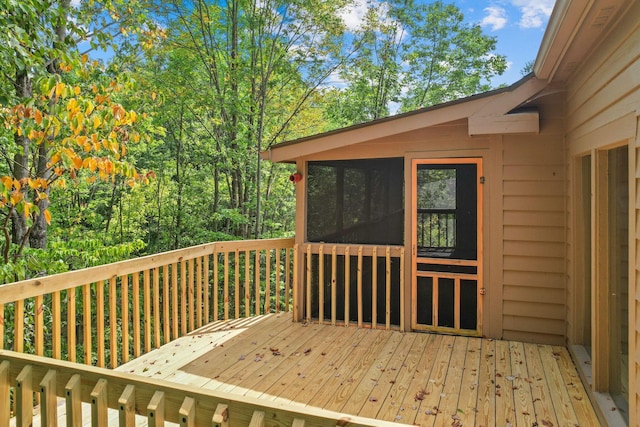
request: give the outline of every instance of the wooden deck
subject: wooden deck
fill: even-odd
[[[326,325],[293,323],[289,313],[213,323],[122,366],[118,370],[204,388],[213,389],[295,405],[312,406],[355,415],[420,426],[524,426],[599,426],[598,421],[566,348],[508,341],[419,333],[408,333]]]

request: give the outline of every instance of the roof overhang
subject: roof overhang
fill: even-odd
[[[605,38],[605,34],[612,29],[628,8],[632,5],[634,0],[558,0],[556,4],[543,38],[533,69],[534,73],[537,77],[550,83],[567,81],[579,66],[595,49],[596,45]]]
[[[300,158],[361,143],[430,127],[463,119],[468,119],[469,135],[476,135],[514,133],[536,133],[540,130],[538,112],[534,110],[516,110],[525,105],[546,87],[546,82],[530,75],[511,86],[443,104],[329,132],[282,143],[273,146],[261,154],[263,158],[276,162],[290,162]]]

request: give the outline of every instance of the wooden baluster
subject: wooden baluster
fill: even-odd
[[[52,357],[56,359],[61,359],[61,342],[62,338],[61,327],[62,322],[61,313],[61,298],[60,291],[57,291],[52,294],[52,305],[51,309],[52,317],[51,336],[52,344]]]
[[[162,312],[163,334],[163,343],[167,343],[171,340],[170,336],[170,332],[171,320],[169,316],[170,306],[170,285],[169,266],[164,264],[162,271],[162,293],[163,297],[162,300]]]
[[[345,326],[349,326],[350,322],[350,248],[348,245],[345,249],[344,260],[344,270],[345,290],[344,299],[345,303],[344,312],[344,320]]]
[[[212,427],[229,427],[228,416],[228,405],[224,404],[218,404],[215,410],[215,412],[212,418]]]
[[[250,297],[251,296],[250,289],[250,251],[246,250],[248,251],[244,251],[245,257],[245,280],[244,287],[245,309],[245,317],[249,318],[251,314]]]
[[[145,353],[151,352],[151,284],[150,271],[147,269],[143,271],[143,310],[144,342],[144,349]]]
[[[193,259],[189,259],[188,262],[188,297],[187,295],[188,301],[189,323],[189,331],[193,331],[195,328],[195,305],[194,301],[195,295],[194,296],[195,278],[195,268]]]
[[[292,427],[305,427],[305,421],[302,419],[297,418],[293,420]]]
[[[271,273],[271,250],[266,248],[265,253],[265,264],[266,262],[265,271],[265,296],[264,313],[267,314],[271,312],[270,304],[270,300],[271,296],[270,293],[271,289],[271,283],[270,279]]]
[[[160,332],[161,328],[160,301],[160,269],[157,267],[153,269],[153,312],[152,316],[154,336],[153,344],[153,348],[159,348],[161,344],[161,336]]]
[[[372,281],[371,285],[372,299],[372,323],[371,325],[374,330],[377,326],[377,289],[378,285],[377,280],[378,275],[377,266],[377,247],[373,247],[373,250],[371,259],[372,265],[371,264],[372,272]]]
[[[363,249],[363,246],[358,246],[357,271],[357,296],[358,318],[358,327],[362,327],[363,321],[363,308],[362,285]]]
[[[108,426],[108,414],[107,391],[107,380],[100,378],[91,392],[91,422],[92,426],[97,427]]]
[[[212,290],[213,296],[213,320],[218,322],[219,318],[219,296],[218,292],[219,282],[219,255],[217,251],[214,251],[213,258],[213,286]]]
[[[57,407],[56,384],[56,370],[48,370],[39,385],[41,397],[41,426],[53,427],[57,425]]]
[[[400,253],[400,261],[399,259],[400,267],[400,280],[399,278],[400,286],[400,331],[406,331],[405,326],[405,285],[404,287],[405,279],[405,262],[404,255],[405,257],[405,252],[404,248],[401,248]]]
[[[332,248],[331,263],[331,323],[334,327],[336,325],[337,311],[337,303],[336,305],[337,292],[336,288],[337,284],[337,259],[336,248],[335,244]]]
[[[129,275],[121,276],[121,315],[122,351],[122,362],[123,364],[129,361]]]
[[[209,291],[211,283],[209,277],[209,256],[208,254],[204,256],[204,264],[203,268],[204,272],[204,287],[203,291],[204,291],[203,297],[204,307],[204,313],[205,323],[210,323],[210,310]]]
[[[433,314],[432,321],[432,325],[438,327],[438,311],[439,303],[438,305],[439,291],[439,276],[433,276],[433,282],[432,287],[433,285],[432,296],[432,303],[433,309],[432,307]]]
[[[285,278],[285,311],[290,311],[291,291],[291,258],[291,252],[289,248],[285,248],[285,266],[284,270]],[[293,254],[294,259],[293,263],[294,267],[293,272],[293,282],[294,290],[297,283],[297,251],[298,245],[294,245]],[[294,318],[296,318],[295,313],[294,314]],[[293,299],[295,302],[295,297]]]
[[[203,324],[203,304],[202,300],[203,294],[202,285],[203,281],[202,270],[202,260],[200,256],[196,260],[196,324],[199,329]]]
[[[180,422],[181,427],[195,427],[195,423],[196,409],[195,399],[189,397],[185,397],[181,406],[179,410]]]
[[[319,275],[318,290],[318,302],[319,306],[318,315],[319,319],[318,320],[319,324],[324,324],[324,245],[320,245],[318,253],[318,262]]]
[[[140,297],[139,274],[138,272],[135,272],[132,277],[132,289],[133,319],[133,354],[134,358],[140,357],[141,343],[141,326],[140,303]]]
[[[181,260],[181,270],[180,274],[181,290],[181,301],[180,299],[181,315],[180,317],[181,321],[181,335],[183,336],[187,334],[187,329],[188,325],[187,318],[187,295],[188,291],[187,276],[187,264],[186,260]]]
[[[275,253],[276,258],[275,263],[275,270],[276,268],[275,277],[275,313],[279,313],[281,308],[280,303],[280,299],[281,277],[281,250],[276,248]]]
[[[229,261],[229,252],[225,250],[224,255],[224,286],[223,291],[224,301],[224,321],[229,319]]]
[[[254,265],[255,283],[254,282],[255,290],[255,315],[257,316],[261,314],[261,308],[260,285],[260,250],[256,249],[255,252],[255,261]]]
[[[11,400],[10,396],[11,394],[10,387],[9,374],[10,364],[7,360],[0,362],[0,427],[9,427],[10,423],[10,404]]]
[[[460,294],[461,290],[460,288],[461,284],[460,277],[456,277],[454,280],[454,328],[458,330],[460,329]]]
[[[83,323],[83,333],[84,363],[88,365],[92,365],[92,337],[91,300],[92,302],[91,293],[91,284],[87,284],[82,287]]]
[[[97,340],[97,366],[101,367],[105,366],[105,316],[104,285],[103,281],[98,281],[96,284],[96,301],[95,305],[96,309],[96,318]]]
[[[254,411],[251,419],[249,425],[249,427],[264,427],[265,425],[265,413],[262,411]]]
[[[156,391],[153,396],[147,407],[148,415],[147,419],[149,427],[164,427],[165,419],[165,401],[164,392]]]
[[[311,245],[307,245],[306,262],[306,310],[305,317],[308,323],[311,321],[311,297],[312,275],[312,253],[311,255],[312,250]]]
[[[117,319],[117,297],[116,299],[117,292],[116,288],[117,283],[117,279],[115,276],[110,278],[109,283],[109,314],[110,336],[110,364],[112,369],[117,367],[118,354],[117,335],[118,324]]]
[[[15,322],[14,329],[14,351],[22,353],[24,350],[24,300],[21,299],[15,302],[14,309]]]
[[[172,339],[176,339],[180,336],[179,325],[178,309],[179,305],[178,300],[178,289],[179,285],[178,278],[178,264],[174,262],[171,266],[171,291],[172,299],[171,303],[172,323]]]
[[[26,365],[19,373],[16,379],[15,401],[16,427],[27,427],[32,425],[33,421],[33,400],[32,377],[32,368],[30,365]]]
[[[83,423],[82,415],[81,376],[75,373],[69,380],[65,386],[66,413],[67,427],[82,427]]]
[[[5,308],[4,304],[0,304],[0,349],[4,349],[4,344],[5,326],[4,328],[5,320]]]
[[[67,357],[70,362],[76,362],[77,357],[76,350],[77,345],[76,332],[76,288],[67,289],[66,297],[67,313],[67,344],[68,352]]]
[[[35,311],[34,315],[35,331],[35,353],[40,356],[44,355],[44,299],[42,295],[35,296]]]
[[[390,248],[388,245],[386,248],[385,260],[386,258],[386,270],[385,279],[386,289],[385,293],[386,297],[385,306],[385,313],[386,329],[390,331],[391,325],[391,263]]]
[[[135,386],[128,384],[121,395],[118,399],[119,411],[119,423],[120,427],[132,427],[136,425],[135,412]]]
[[[301,295],[301,290],[298,286],[299,280],[298,274],[298,270],[299,254],[298,255],[299,245],[295,243],[293,251],[293,262],[294,266],[293,269],[292,294],[291,299],[293,303],[293,320],[298,321],[301,319],[299,311],[301,307],[298,305],[302,303],[298,301],[299,295]],[[290,302],[289,287],[289,275],[287,270],[286,295],[286,308],[288,312],[290,308],[289,304]],[[287,269],[289,265],[288,251],[287,252]]]
[[[240,278],[239,271],[240,267],[239,260],[239,250],[236,248],[234,258],[234,284],[235,288],[234,293],[234,299],[235,319],[240,318]]]

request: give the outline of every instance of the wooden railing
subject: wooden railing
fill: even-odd
[[[294,301],[304,301],[304,318],[308,320],[317,319],[319,323],[346,324],[354,323],[360,328],[366,323],[375,328],[381,325],[386,329],[397,328],[404,331],[404,246],[392,246],[356,245],[312,243],[297,245],[294,251],[296,258],[304,262],[304,276],[300,281],[301,286],[294,288]],[[296,294],[303,291],[302,297]],[[298,317],[296,312],[293,317]]]
[[[93,365],[115,367],[212,321],[290,310],[292,287],[292,260],[293,238],[247,241],[217,242],[97,267],[8,284],[0,286],[0,348]]]
[[[91,425],[102,426],[117,424],[121,426],[135,426],[137,421],[152,426],[161,426],[168,422],[176,423],[182,426],[259,426],[270,425],[306,427],[311,426],[400,426],[394,423],[352,416],[310,407],[285,406],[279,403],[192,387],[114,371],[5,350],[0,352],[0,426],[9,426],[11,417],[16,416],[16,426],[32,426],[34,395],[39,396],[41,401],[40,426],[57,425],[59,399],[63,397],[66,407],[66,426],[83,426],[82,413],[83,402],[90,405]],[[110,422],[111,416],[117,410],[118,422]],[[10,403],[10,394],[15,398],[12,412]]]

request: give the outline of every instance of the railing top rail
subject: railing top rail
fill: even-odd
[[[358,251],[361,249],[364,256],[371,256],[374,248],[377,250],[377,255],[381,257],[385,255],[385,250],[389,247],[390,255],[395,257],[400,256],[401,251],[404,249],[404,246],[392,245],[382,245],[360,244],[341,243],[321,242],[308,242],[297,245],[304,253],[310,246],[312,253],[317,254],[321,246],[325,252],[323,253],[331,253],[333,247],[335,247],[337,255],[345,255],[345,248],[349,248],[350,255],[354,256],[358,255]]]
[[[178,408],[185,397],[191,397],[197,401],[196,425],[210,424],[212,415],[219,403],[229,405],[229,417],[235,417],[233,409],[238,416],[249,416],[255,409],[276,415],[283,420],[303,419],[311,426],[328,425],[327,421],[331,420],[333,425],[397,427],[401,424],[349,415],[317,408],[293,406],[271,401],[185,385],[167,381],[139,376],[134,374],[121,372],[5,350],[0,350],[0,361],[9,361],[9,378],[16,378],[23,368],[28,365],[32,367],[33,383],[38,384],[48,371],[55,369],[58,395],[62,397],[65,386],[72,376],[78,374],[82,380],[82,400],[89,402],[92,387],[101,379],[107,380],[108,399],[108,407],[119,408],[118,399],[129,384],[135,386],[137,413],[146,413],[146,405],[156,391],[165,392],[166,409],[165,415],[167,421],[178,422]],[[236,418],[232,423],[236,425],[248,425],[248,419],[244,423]]]
[[[267,249],[275,249],[292,248],[294,244],[294,239],[288,238],[286,239],[267,239],[215,242],[132,259],[53,275],[0,285],[0,304],[4,304],[28,297],[32,297],[75,287],[90,283],[113,278],[199,257],[217,252],[233,251],[237,249],[241,251]]]

